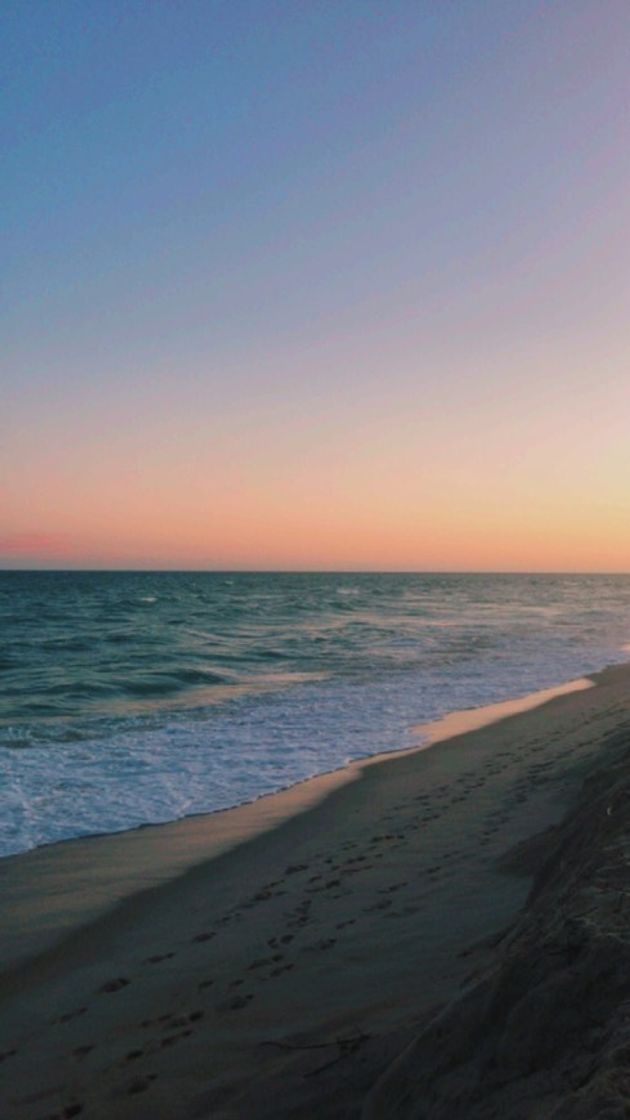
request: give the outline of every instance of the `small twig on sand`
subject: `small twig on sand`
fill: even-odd
[[[355,1053],[371,1036],[360,1031],[358,1035],[347,1038],[338,1038],[336,1041],[339,1051],[336,1057],[313,1070],[304,1074],[305,1078],[317,1075],[331,1068],[340,1062],[345,1058]]]
[[[324,1049],[336,1045],[336,1041],[323,1043],[303,1044],[293,1044],[276,1040],[263,1040],[259,1045],[268,1046],[274,1046],[282,1049],[294,1051],[300,1051],[316,1049]]]
[[[368,1040],[371,1036],[359,1030],[356,1035],[345,1038],[341,1037],[327,1042],[304,1044],[291,1043],[278,1040],[265,1040],[259,1045],[276,1047],[280,1049],[296,1052],[314,1050],[321,1050],[336,1046],[338,1050],[337,1055],[322,1065],[305,1073],[304,1077],[314,1076],[330,1068],[338,1063],[344,1058],[349,1056],[358,1050],[361,1045]]]

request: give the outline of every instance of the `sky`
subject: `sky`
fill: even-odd
[[[623,0],[75,0],[5,0],[0,16],[1,118],[0,568],[77,568],[630,571],[630,4]]]

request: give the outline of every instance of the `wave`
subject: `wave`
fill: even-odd
[[[498,701],[581,676],[627,655],[620,651],[630,632],[630,580],[619,577],[495,577],[249,575],[106,573],[0,573],[0,627],[5,641],[0,682],[0,780],[6,792],[0,817],[0,851],[15,851],[64,836],[120,828],[235,804],[358,757],[412,744],[412,727],[452,710]]]

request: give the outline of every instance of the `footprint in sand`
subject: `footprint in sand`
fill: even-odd
[[[99,989],[99,993],[112,993],[117,992],[130,984],[130,979],[123,977],[119,977],[108,981]]]
[[[367,913],[385,910],[392,906],[392,900],[387,899],[373,905],[369,907],[363,909],[363,913]]]
[[[420,907],[406,906],[399,910],[390,910],[382,916],[387,919],[397,919],[412,916],[420,910]]]
[[[275,936],[267,941],[268,946],[275,949],[282,945],[287,945],[296,938],[294,934],[287,933],[287,934]]]
[[[297,930],[304,925],[308,925],[309,918],[307,913],[297,915],[292,922],[288,922],[289,930]]]
[[[127,1086],[127,1095],[135,1095],[147,1091],[150,1087],[151,1083],[156,1079],[157,1075],[155,1074],[148,1074],[144,1077],[140,1077],[136,1078]]]
[[[83,1111],[83,1106],[80,1102],[75,1102],[64,1107],[62,1112],[48,1114],[44,1117],[40,1117],[39,1120],[72,1120],[72,1118],[80,1115]]]
[[[221,927],[225,926],[232,922],[234,918],[238,918],[242,915],[238,912],[233,913],[235,914],[229,913],[217,920],[216,924]],[[193,938],[193,940],[206,940],[210,937],[215,935],[210,933],[207,937],[205,936],[201,938]]]
[[[240,1010],[246,1007],[253,998],[253,994],[249,994],[245,995],[240,995],[222,1002],[216,1006],[216,1010],[219,1012]]]
[[[59,1023],[65,1023],[70,1021],[86,1013],[87,1009],[86,1007],[82,1007],[68,1012],[61,1015],[58,1019],[53,1021]]]
[[[160,1042],[160,1048],[166,1048],[176,1044],[181,1039],[190,1036],[192,1032],[189,1028],[176,1034],[164,1037]]]
[[[305,946],[305,951],[313,952],[316,951],[324,951],[332,948],[336,943],[336,938],[329,938],[327,939],[322,939],[307,946]]]
[[[293,962],[279,966],[274,969],[269,973],[269,977],[276,977],[280,975],[285,972],[292,970],[294,966]]]
[[[189,1023],[193,1023],[197,1019],[203,1019],[203,1011],[192,1011],[190,1015],[176,1015],[172,1016],[164,1029],[167,1030],[171,1030],[175,1027],[187,1027]]]
[[[283,959],[283,954],[276,954],[270,957],[264,957],[255,959],[252,963],[247,966],[247,971],[256,970],[269,964],[276,963]]]

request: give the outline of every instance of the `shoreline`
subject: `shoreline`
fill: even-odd
[[[298,762],[274,773],[272,782],[252,775],[244,786],[223,791],[210,763],[210,773],[203,776],[204,764],[196,779],[194,765],[176,798],[156,807],[141,784],[134,807],[127,807],[127,791],[134,774],[128,775],[126,783],[118,790],[121,775],[114,768],[111,781],[102,770],[102,760],[87,778],[87,803],[93,807],[84,820],[77,812],[75,800],[55,789],[81,789],[81,758],[73,759],[73,752],[81,743],[70,745],[70,755],[64,763],[65,750],[36,740],[26,751],[25,789],[21,790],[23,752],[8,746],[1,752],[6,759],[9,812],[2,834],[1,862],[53,845],[173,824],[191,818],[235,810],[259,800],[364,762],[431,745],[441,737],[445,720],[449,735],[461,732],[456,723],[450,731],[450,719],[462,716],[461,731],[472,728],[468,713],[475,711],[483,713],[506,704],[505,715],[522,710],[521,701],[539,703],[574,687],[574,681],[583,680],[624,662],[628,652],[618,647],[604,664],[599,657],[588,669],[576,669],[582,675],[559,677],[548,670],[542,676],[543,684],[523,691],[518,677],[501,682],[498,699],[482,700],[472,695],[459,697],[463,707],[449,707],[454,698],[442,697],[437,713],[419,721],[414,711],[407,711],[401,723],[373,742],[365,726],[366,737],[357,736],[347,744],[343,739],[344,715],[327,730],[328,744],[337,743],[337,748],[307,752],[303,765]],[[43,824],[36,811],[29,825],[29,800],[40,801],[42,790],[28,778],[31,770],[44,773],[49,761],[54,792],[49,811],[49,824]],[[308,723],[303,712],[302,726],[290,752],[295,760],[300,758],[302,743],[308,736]],[[12,790],[17,786],[16,803],[23,802],[13,821]],[[126,810],[108,812],[115,804],[118,791]],[[150,746],[149,740],[142,745],[144,766]],[[429,732],[424,745],[417,738]],[[99,780],[104,794],[99,805]],[[188,808],[183,807],[181,797],[188,798]],[[256,750],[248,756],[251,764],[256,757]],[[116,757],[116,738],[110,743]],[[463,692],[475,693],[470,687]],[[482,691],[487,692],[488,680]]]
[[[413,726],[413,732],[425,738],[422,742],[399,749],[353,759],[344,766],[309,777],[289,786],[228,808],[196,813],[171,821],[142,824],[130,829],[71,837],[0,858],[0,887],[12,921],[0,921],[0,971],[53,947],[56,941],[81,926],[95,920],[138,892],[170,881],[199,865],[219,857],[317,806],[334,791],[360,778],[364,768],[438,747],[441,743],[549,703],[554,699],[596,686],[597,672],[591,678],[583,677],[501,702],[448,712],[440,718]],[[49,875],[63,875],[66,907],[47,914],[46,925],[40,920],[37,930],[25,935],[27,916],[33,893],[45,890]],[[619,666],[608,666],[603,673]],[[117,866],[113,875],[110,864]]]
[[[54,946],[7,969],[0,979],[2,1072],[9,1115],[18,1120],[85,1115],[87,1120],[195,1120],[266,1120],[295,1117],[360,1117],[363,1102],[376,1081],[440,1008],[458,996],[495,959],[497,938],[524,906],[532,879],[531,859],[516,858],[508,874],[504,854],[561,821],[587,773],[610,756],[609,738],[630,715],[630,665],[596,673],[593,685],[427,748],[362,761],[355,780],[330,789],[318,803],[168,881],[156,881],[154,864],[169,857],[172,825],[136,830],[135,837],[153,833],[146,864],[154,878],[103,916],[78,924]],[[67,880],[72,851],[103,846],[103,872],[121,878],[136,871],[137,846],[125,833],[36,849],[51,856],[41,880],[48,902],[56,893],[60,910],[73,903]],[[23,929],[42,921],[41,898],[32,879],[24,883]],[[99,890],[93,858],[82,876],[80,907]]]

